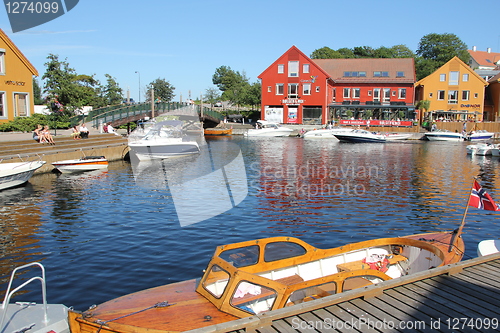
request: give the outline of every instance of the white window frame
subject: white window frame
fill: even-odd
[[[398,91],[398,99],[406,99],[407,89],[405,88],[399,88]]]
[[[288,64],[288,77],[298,77],[299,75],[299,61],[289,61]]]
[[[459,85],[459,77],[460,72],[458,71],[450,71],[449,76],[449,85]]]
[[[277,69],[278,74],[284,74],[284,64],[278,64]]]
[[[440,81],[441,82],[446,82],[446,74],[441,74],[439,75]]]
[[[302,94],[305,95],[311,95],[311,83],[304,83],[303,85]]]
[[[319,93],[320,91],[320,86],[316,86],[316,90],[315,88],[316,93]]]
[[[276,95],[284,95],[284,84],[282,83],[277,83],[276,86]],[[281,94],[280,92],[281,89]]]
[[[448,104],[458,104],[458,97],[459,91],[457,90],[449,90],[448,93]],[[455,98],[453,98],[453,95],[455,95]]]
[[[361,98],[360,97],[360,88],[352,88],[352,98],[357,99]]]
[[[297,83],[288,83],[288,98],[298,98],[299,88],[299,84]],[[295,93],[291,92],[294,90],[295,90]],[[294,89],[291,87],[295,87]]]
[[[469,80],[469,74],[463,74],[462,77],[462,81],[464,82],[468,82]]]
[[[0,110],[2,111],[0,114],[0,119],[8,119],[8,115],[6,101],[6,91],[0,91]]]
[[[383,102],[385,103],[389,103],[390,101],[391,93],[391,89],[389,88],[383,88]]]
[[[463,90],[462,93],[462,101],[469,101],[470,99],[470,91],[468,90]]]
[[[0,48],[0,75],[5,75],[6,70],[5,61],[5,49]]]
[[[310,64],[303,64],[303,73],[310,73]]]
[[[343,88],[343,96],[344,100],[346,98],[350,98],[350,91],[352,91],[348,88]]]
[[[30,115],[30,94],[25,92],[13,92],[13,99],[12,99],[14,106],[14,117],[29,117]],[[21,115],[20,112],[20,110],[18,110],[18,106],[16,98],[16,95],[23,95],[26,97],[25,100],[25,115]]]
[[[374,88],[373,91],[373,101],[376,102],[380,102],[381,88]]]
[[[445,92],[446,94],[445,90],[438,90],[437,93],[437,100],[445,100]]]

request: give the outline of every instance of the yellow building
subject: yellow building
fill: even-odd
[[[14,119],[16,117],[28,117],[34,113],[33,82],[33,76],[38,76],[37,70],[28,60],[5,33],[0,28],[0,123],[4,123]]]
[[[423,119],[434,121],[444,120],[445,121],[462,121],[466,120],[475,121],[494,121],[496,116],[484,111],[485,95],[485,89],[488,83],[476,73],[466,64],[456,56],[449,61],[433,73],[415,83],[416,95],[416,101],[425,100],[431,101],[428,114],[422,116]]]

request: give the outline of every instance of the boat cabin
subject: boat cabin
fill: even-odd
[[[391,279],[442,265],[445,258],[443,251],[432,244],[425,241],[408,238],[385,238],[346,245],[338,248],[324,250],[316,248],[298,239],[289,237],[275,237],[221,246],[217,248],[214,255],[197,287],[197,292],[205,297],[221,311],[240,317],[244,317],[304,302],[361,287],[367,286]]]

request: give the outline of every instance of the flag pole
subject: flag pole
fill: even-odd
[[[469,194],[468,199],[463,216],[461,223],[459,227],[454,233],[453,237],[452,237],[448,251],[449,252],[451,252],[463,231],[463,228],[465,224],[465,221],[469,206],[472,193],[472,188],[474,188],[474,187],[476,179],[474,176],[472,186]]]

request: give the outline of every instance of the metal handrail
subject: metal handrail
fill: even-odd
[[[0,332],[4,327],[4,323],[7,311],[11,297],[18,291],[33,281],[38,280],[41,282],[44,313],[44,323],[49,323],[47,308],[46,292],[45,273],[45,269],[42,264],[37,262],[33,262],[16,268],[12,272],[8,287],[2,305],[3,313],[2,318],[0,322]],[[37,276],[30,279],[11,291],[10,291],[16,272],[22,269],[28,268],[32,266],[38,266],[41,270],[43,276]]]

